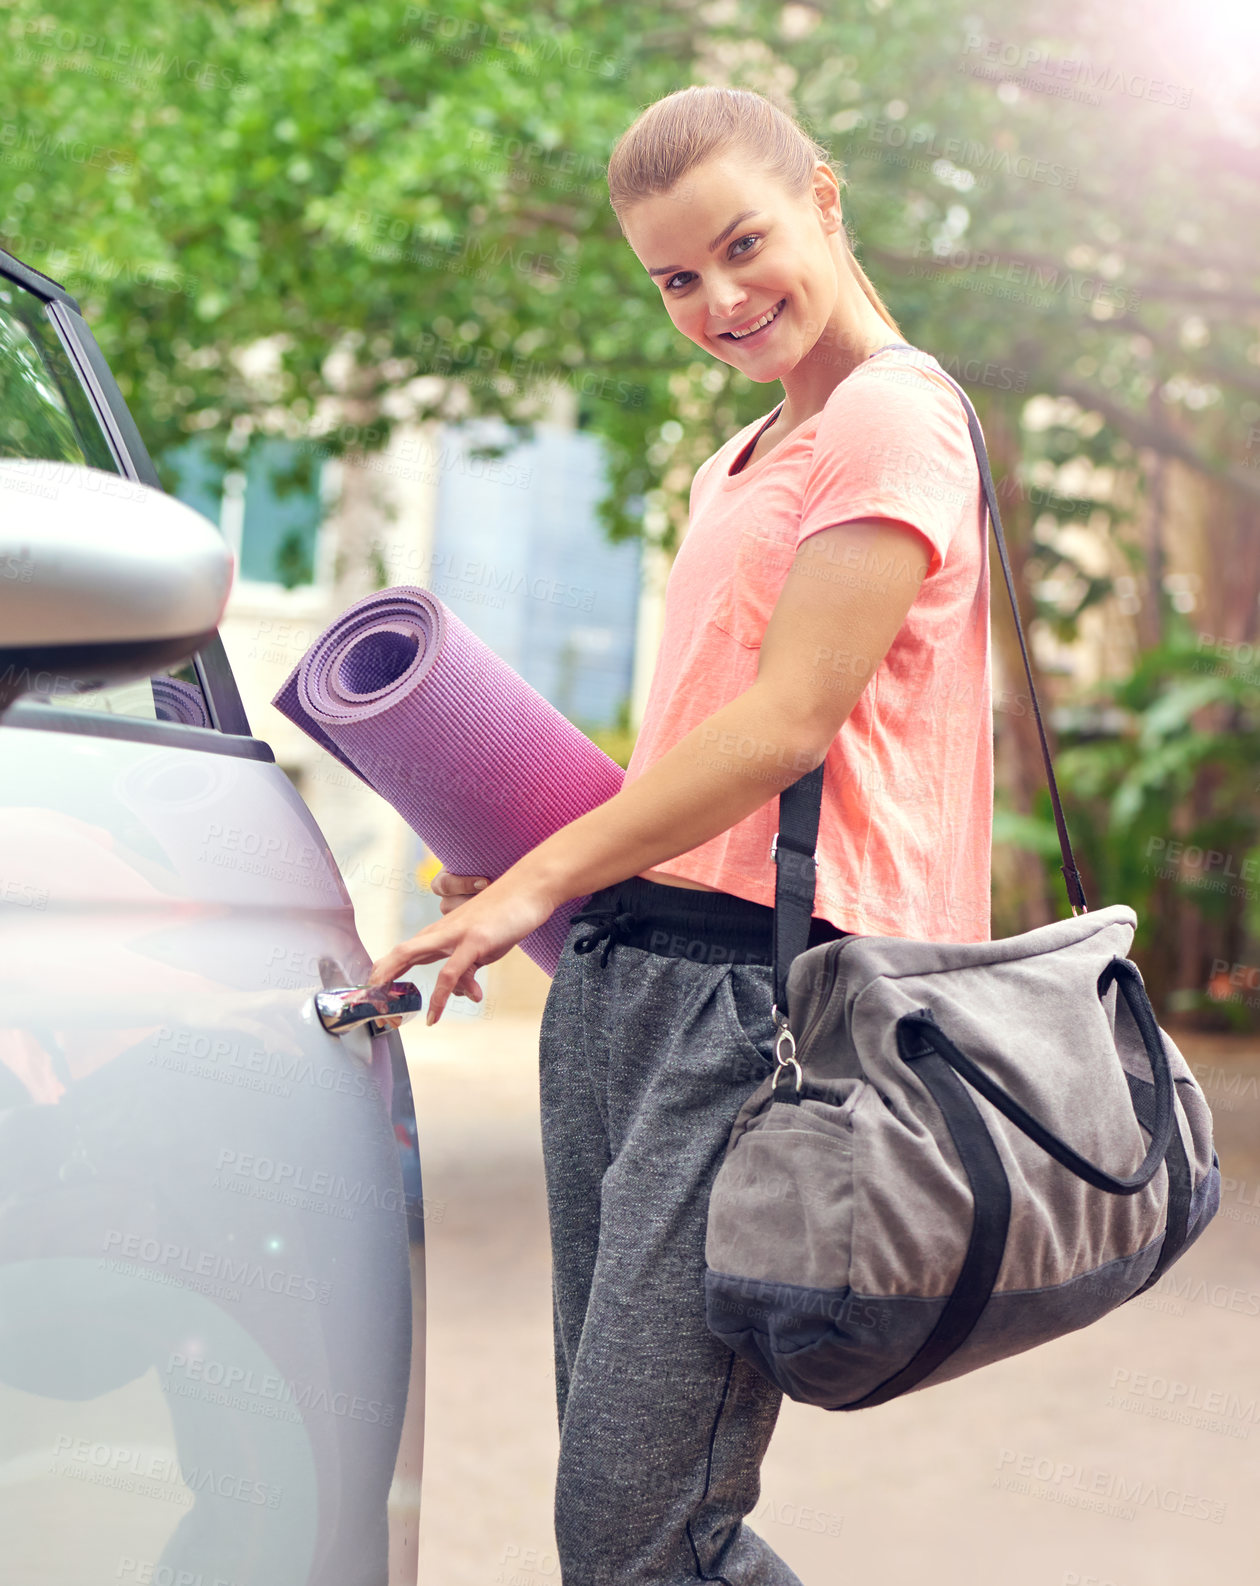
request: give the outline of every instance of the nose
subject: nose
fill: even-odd
[[[711,293],[710,304],[717,331],[724,331],[740,323],[740,315],[747,306],[749,300],[747,290],[735,282],[715,287]]]

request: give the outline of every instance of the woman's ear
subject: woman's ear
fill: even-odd
[[[820,214],[825,233],[843,232],[843,219],[840,201],[840,185],[833,171],[825,162],[819,161],[814,170],[813,197]]]

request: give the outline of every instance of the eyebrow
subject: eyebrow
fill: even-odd
[[[756,211],[748,210],[738,215],[728,225],[708,246],[708,250],[711,254],[730,234],[740,223],[760,213]],[[666,275],[675,273],[684,267],[676,266],[651,268],[646,272],[651,276]]]

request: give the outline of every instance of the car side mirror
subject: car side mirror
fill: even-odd
[[[185,660],[212,639],[226,604],[233,575],[233,556],[213,524],[186,504],[156,488],[77,463],[0,458],[0,712],[20,694],[76,691],[148,676]]]

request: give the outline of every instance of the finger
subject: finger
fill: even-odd
[[[481,1001],[481,989],[475,979],[475,967],[465,972],[454,988],[454,994],[463,996],[475,1001]]]
[[[475,976],[477,969],[481,967],[475,960],[460,978],[457,984],[463,988],[463,994],[473,1001],[481,1001],[481,988],[477,982]]]
[[[437,872],[430,883],[430,890],[438,896],[447,897],[455,895],[462,895],[470,889],[472,878],[458,875],[443,869]]]
[[[467,875],[457,875],[443,870],[436,873],[430,885],[430,890],[440,897],[466,897],[484,889],[489,883],[489,878],[483,876]]]
[[[430,926],[426,927],[414,937],[390,950],[373,964],[369,976],[368,984],[374,986],[388,983],[399,978],[414,965],[428,963],[445,956],[450,950],[450,944],[442,940],[442,922],[435,922]]]
[[[430,1004],[426,1024],[432,1025],[440,1018],[455,987],[465,975],[474,971],[478,966],[476,949],[464,943],[449,956],[439,972],[430,994]]]
[[[371,986],[386,985],[399,978],[405,968],[409,967],[410,961],[405,955],[410,943],[404,943],[394,948],[373,963],[369,972],[367,984]]]

